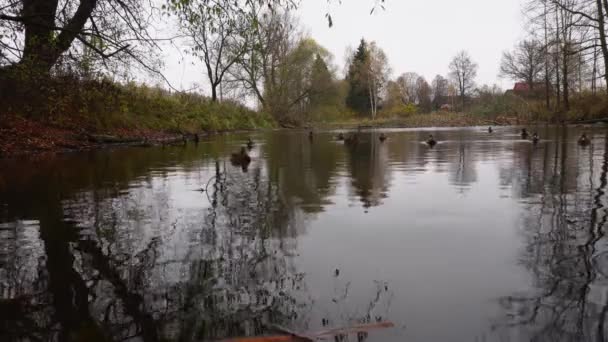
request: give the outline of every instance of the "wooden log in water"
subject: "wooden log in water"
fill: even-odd
[[[319,337],[329,337],[333,336],[354,334],[364,332],[368,332],[372,330],[391,328],[395,325],[391,322],[377,322],[379,323],[357,325],[351,327],[332,329],[323,331],[312,334],[312,336]]]
[[[274,327],[284,332],[288,332],[288,334],[284,335],[263,336],[255,337],[236,338],[224,340],[221,342],[280,342],[284,341],[293,342],[308,342],[315,341],[319,339],[368,332],[372,330],[391,328],[395,326],[392,322],[380,322],[376,323],[356,325],[351,327],[331,329],[309,334],[298,334],[292,333],[288,330],[280,327]]]
[[[308,342],[311,340],[302,340],[296,336],[288,335],[276,335],[274,336],[264,336],[254,337],[238,338],[223,340],[220,342]]]
[[[89,141],[94,143],[105,144],[124,144],[137,143],[143,140],[139,138],[123,138],[110,135],[97,134],[93,134],[88,136]]]

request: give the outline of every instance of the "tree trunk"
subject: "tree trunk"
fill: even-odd
[[[22,9],[23,23],[25,27],[25,32],[24,49],[21,64],[28,64],[28,66],[37,68],[48,71],[54,63],[53,28],[55,25],[55,17],[59,0],[24,0]]]
[[[462,106],[461,111],[464,112],[465,108],[465,92],[464,83],[461,89],[461,98]]]
[[[373,118],[373,99],[372,95],[371,86],[370,82],[368,82],[368,92],[370,107],[370,112]]]
[[[569,65],[572,35],[571,33],[572,31],[572,21],[571,14],[567,13],[564,10],[562,13],[562,35],[563,39],[562,60],[563,71],[562,72],[563,97],[564,107],[566,111],[570,109],[569,100],[570,71]]]
[[[547,5],[545,1],[544,6],[544,40],[545,44],[544,49],[545,63],[544,67],[545,71],[545,93],[546,109],[549,110],[550,108],[550,95],[549,90],[550,86],[549,63],[549,59],[548,36],[548,23],[547,25],[548,18]]]
[[[569,110],[569,72],[569,64],[568,66],[569,58],[569,42],[564,44],[562,61],[563,69],[563,78],[562,82],[563,86],[563,101],[565,110]]]
[[[217,97],[217,90],[218,84],[216,84],[212,83],[211,86],[212,101],[215,102],[217,102],[218,98]]]
[[[560,44],[561,39],[559,31],[560,30],[559,19],[559,10],[556,6],[555,12],[556,30],[556,43],[555,60],[556,82],[556,97],[557,103],[556,105],[558,114],[561,106],[561,90],[560,67]]]
[[[598,55],[597,47],[594,48],[593,59],[593,63],[592,76],[591,80],[592,82],[591,87],[593,96],[594,95],[596,95],[597,91],[597,77],[596,77],[598,70],[597,72],[598,67],[597,63]]]
[[[598,18],[598,27],[600,42],[604,63],[605,70],[604,75],[605,80],[606,84],[606,90],[608,93],[608,48],[605,30],[605,24],[604,9],[603,11],[601,0],[596,0],[597,4]],[[608,1],[604,0],[604,5],[608,6]]]
[[[56,28],[55,21],[59,0],[23,0],[22,21],[25,28],[25,35],[23,56],[19,64],[20,67],[26,66],[26,71],[30,71],[38,73],[47,74],[50,70],[57,62],[61,55],[67,51],[71,46],[74,40],[82,30],[84,26],[90,17],[97,4],[97,0],[81,0],[76,11],[73,16],[63,28]],[[57,31],[61,32],[58,34],[54,33]]]

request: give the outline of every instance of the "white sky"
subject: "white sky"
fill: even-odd
[[[512,81],[498,79],[498,70],[502,52],[510,48],[519,40],[524,38],[524,19],[521,0],[387,0],[385,11],[378,10],[370,16],[373,0],[343,0],[341,4],[335,4],[329,8],[326,0],[303,0],[297,12],[303,27],[318,42],[334,54],[334,59],[339,71],[343,70],[345,51],[347,47],[356,48],[362,36],[369,41],[374,40],[386,52],[393,71],[393,77],[405,72],[414,72],[422,74],[430,83],[436,74],[447,75],[450,59],[460,50],[467,50],[479,66],[477,81],[478,85],[496,83],[504,89],[512,87]],[[169,57],[166,61],[166,75],[174,86],[184,89],[190,88],[195,83],[202,85],[207,83],[201,65],[193,66],[187,62],[178,64],[175,54],[167,52]],[[330,10],[335,25],[329,29],[325,15]]]

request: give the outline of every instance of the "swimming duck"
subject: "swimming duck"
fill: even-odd
[[[540,140],[537,132],[534,132],[532,139],[533,144],[538,144],[539,140]]]
[[[590,145],[590,140],[586,135],[584,132],[578,140],[578,144],[582,146],[586,146]]]
[[[488,131],[489,133],[493,133],[493,129],[490,125],[490,127],[488,127]]]
[[[434,147],[437,143],[437,142],[434,138],[432,134],[430,136],[429,134],[429,138],[426,142],[430,147]]]
[[[241,149],[239,153],[233,153],[231,156],[231,163],[236,166],[243,166],[243,167],[247,165],[251,162],[251,159],[247,152],[247,151],[245,147],[241,147]]]
[[[523,128],[521,131],[521,138],[523,139],[527,139],[529,137],[529,133],[527,132],[526,128]]]
[[[254,143],[251,139],[252,138],[249,138],[247,144],[247,148],[250,150],[252,150],[255,144]]]
[[[383,133],[381,133],[379,137],[380,142],[383,142],[387,140],[387,136]]]

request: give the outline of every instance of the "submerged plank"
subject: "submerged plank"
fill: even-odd
[[[377,323],[357,325],[350,327],[330,329],[310,334],[299,334],[291,332],[288,330],[281,327],[276,327],[280,330],[289,333],[289,335],[285,335],[265,336],[255,337],[237,338],[225,340],[221,342],[278,342],[282,341],[301,342],[308,342],[323,338],[360,333],[368,332],[372,330],[391,328],[395,326],[392,322],[379,322]]]

